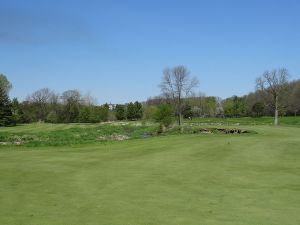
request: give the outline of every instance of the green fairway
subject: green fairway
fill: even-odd
[[[229,135],[223,134],[190,134],[161,136],[143,139],[135,139],[118,142],[100,143],[81,143],[72,147],[68,145],[42,147],[0,146],[0,224],[7,225],[166,225],[269,225],[300,225],[300,128],[296,126],[285,126],[275,127],[264,125],[257,126],[241,125],[242,129],[254,130],[258,134]],[[14,128],[5,128],[1,132],[42,132],[47,129],[55,132],[64,129],[76,129],[80,126],[84,130],[88,125],[26,125]]]
[[[274,118],[272,117],[242,117],[240,118],[195,118],[192,120],[186,120],[187,123],[211,124],[234,125],[238,124],[241,125],[273,125],[274,123]],[[300,126],[300,117],[280,117],[279,120],[280,125],[287,126]]]

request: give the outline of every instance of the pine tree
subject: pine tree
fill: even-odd
[[[143,111],[142,104],[137,101],[134,103],[135,109],[135,118],[137,119],[141,119],[143,116]]]
[[[127,119],[130,120],[137,120],[142,118],[143,114],[142,104],[136,101],[135,103],[130,102],[127,106]]]
[[[15,125],[14,116],[13,118],[12,109],[12,105],[10,101],[6,91],[4,88],[0,87],[0,126],[10,126]]]
[[[135,120],[136,118],[136,112],[134,103],[130,102],[127,106],[126,116],[128,120]]]
[[[19,102],[17,98],[14,98],[11,103],[12,109],[12,114],[15,122],[18,123],[23,123],[24,121],[24,114]]]
[[[116,105],[115,111],[115,115],[117,119],[118,120],[122,120],[126,119],[126,114],[125,107],[122,105]]]

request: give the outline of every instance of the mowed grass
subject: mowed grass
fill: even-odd
[[[232,125],[237,125],[235,124],[244,125],[273,125],[274,123],[274,118],[272,117],[242,117],[240,118],[193,118],[193,120],[186,120],[187,123],[199,123],[200,125],[207,124],[213,124]],[[281,117],[279,118],[279,122],[281,126],[300,126],[300,117],[294,117],[291,116],[287,117]]]
[[[75,146],[43,147],[28,147],[12,146],[0,149],[0,224],[11,225],[99,225],[166,225],[170,224],[223,225],[295,225],[300,223],[300,128],[284,126],[279,127],[265,126],[240,126],[244,129],[255,130],[257,134],[234,135],[212,134],[169,135],[144,139],[136,139],[104,144],[93,143]]]

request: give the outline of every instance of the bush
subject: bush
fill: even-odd
[[[173,123],[174,119],[174,114],[173,110],[170,105],[166,104],[161,104],[163,105],[159,105],[155,114],[155,121],[160,123],[161,127],[168,127]]]
[[[157,111],[157,107],[155,106],[147,106],[147,105],[143,107],[144,111],[144,119],[147,120],[151,120],[155,119],[156,111]]]

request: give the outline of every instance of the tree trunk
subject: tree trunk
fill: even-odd
[[[179,122],[179,126],[183,125],[182,124],[182,116],[180,111],[178,117],[179,117],[178,120]]]
[[[179,120],[180,133],[183,133],[182,118],[181,110],[180,112],[179,110],[178,120],[179,118],[178,122]]]
[[[179,109],[176,109],[176,120],[178,125],[180,126],[181,124],[180,117],[180,113]]]
[[[181,96],[179,94],[178,101],[178,125],[181,126],[182,124],[182,114],[181,110],[182,110],[181,100]]]
[[[278,96],[276,96],[275,99],[275,112],[274,125],[277,126],[278,124]]]

